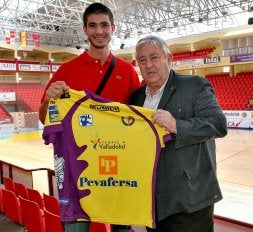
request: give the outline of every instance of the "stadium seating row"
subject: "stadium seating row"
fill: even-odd
[[[49,195],[44,193],[41,195],[37,190],[29,188],[22,184],[14,181],[8,177],[4,177],[4,188],[0,188],[0,212],[4,213],[10,220],[22,226],[29,232],[63,232],[62,225],[60,219],[60,211],[58,199],[54,196]],[[111,232],[111,228],[109,224],[107,224],[92,222],[90,230],[92,232]]]
[[[192,59],[203,58],[208,57],[215,49],[215,47],[209,47],[207,48],[202,48],[197,50],[191,51],[177,52],[173,53],[173,61],[186,60]]]
[[[2,118],[9,117],[8,113],[0,106],[0,118]]]
[[[4,176],[4,188],[1,189],[2,194],[2,200],[0,205],[2,205],[2,212],[12,221],[24,227],[29,232],[61,232],[63,231],[60,220],[59,212],[59,204],[57,198],[43,193],[43,197],[37,190],[29,188],[24,185],[20,183],[15,182],[10,178]]]
[[[235,76],[231,77],[227,74],[223,74],[207,75],[206,78],[211,82],[214,87],[218,101],[223,110],[247,110],[248,107],[250,102],[253,97],[253,72],[248,72],[246,73],[240,73]]]
[[[1,83],[0,86],[0,92],[15,92],[17,101],[27,105],[29,107],[25,107],[25,112],[33,111],[37,113],[40,105],[40,99],[43,93],[44,89],[45,86],[35,83],[22,83],[18,84],[12,83]]]

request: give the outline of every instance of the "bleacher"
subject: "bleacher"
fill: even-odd
[[[188,51],[178,52],[173,53],[173,61],[188,60],[202,58],[206,58],[210,56],[211,54],[215,49],[215,47],[206,47],[208,48],[203,48],[192,51]]]
[[[40,104],[41,97],[43,93],[45,85],[44,87],[43,85],[36,83],[0,83],[0,92],[14,92],[16,93],[17,103],[21,105],[25,113],[26,112],[38,112],[38,111]]]
[[[253,97],[253,72],[243,72],[231,77],[227,74],[217,74],[207,75],[206,77],[213,85],[215,89],[217,98],[219,103],[223,110],[246,110],[251,109],[252,105],[250,104]]]
[[[2,107],[0,105],[0,118],[4,118],[9,117],[11,116],[7,113],[9,112],[5,112],[7,111]]]
[[[18,181],[9,176],[5,176],[1,171],[0,174],[0,219],[6,222],[1,224],[0,228],[2,232],[16,231],[39,232],[63,232],[63,230],[60,219],[60,208],[58,196],[55,197],[53,184],[56,181],[53,181],[54,175],[54,170],[45,169],[48,173],[48,181],[50,193],[40,192],[34,188],[31,179],[32,173],[42,169],[26,169],[1,161],[0,162],[0,170],[4,170],[7,166],[14,177],[18,177],[14,174],[23,173],[17,176],[23,176]],[[90,228],[90,232],[111,232],[111,226],[108,224],[92,222]]]

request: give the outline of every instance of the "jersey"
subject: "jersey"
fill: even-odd
[[[98,222],[125,225],[141,225],[155,227],[155,207],[154,194],[157,164],[161,147],[170,138],[165,129],[151,122],[151,114],[153,110],[145,108],[123,104],[104,99],[88,91],[77,91],[70,89],[69,97],[50,101],[48,108],[43,135],[46,144],[52,143],[54,147],[54,153],[55,167],[62,221],[74,221],[83,219]]]

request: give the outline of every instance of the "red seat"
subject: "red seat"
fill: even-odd
[[[15,192],[15,187],[14,182],[11,178],[7,177],[3,177],[4,181],[4,183],[5,189],[9,190],[13,192]]]
[[[38,190],[32,189],[31,188],[27,188],[28,192],[29,200],[33,201],[37,203],[42,210],[44,207],[44,201],[42,195],[40,194]]]
[[[19,224],[22,224],[21,213],[19,199],[15,194],[15,193],[11,191],[6,189],[2,189],[3,201],[3,211],[10,220]]]
[[[54,196],[46,195],[48,194],[43,193],[44,203],[44,207],[50,212],[57,215],[60,215],[60,208],[58,199]]]
[[[44,211],[40,209],[40,208],[36,202],[26,199],[20,196],[20,203],[21,213],[23,224],[23,225],[27,230],[29,232],[45,232],[45,226]]]
[[[3,213],[3,199],[2,192],[2,188],[0,188],[0,212]]]
[[[15,193],[17,197],[22,196],[22,197],[27,199],[29,198],[28,194],[28,190],[26,186],[20,183],[14,182],[15,188]]]
[[[45,231],[48,232],[62,232],[64,231],[60,220],[60,216],[52,213],[53,212],[48,211],[45,207],[44,211],[45,221]]]

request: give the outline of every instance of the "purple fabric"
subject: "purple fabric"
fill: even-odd
[[[80,155],[87,149],[87,144],[80,147],[75,142],[71,123],[73,115],[79,106],[88,99],[90,98],[98,102],[106,103],[110,101],[93,94],[89,91],[85,91],[87,95],[78,101],[73,105],[60,124],[56,125],[47,126],[44,128],[43,137],[46,144],[52,143],[54,146],[55,159],[61,159],[62,154],[65,161],[64,168],[64,184],[62,189],[59,189],[59,197],[61,212],[61,221],[74,221],[81,218],[90,219],[88,214],[81,208],[79,200],[80,199],[90,194],[90,190],[80,190],[76,187],[78,179],[82,172],[88,167],[88,163],[83,160],[77,160]],[[152,189],[152,207],[153,227],[155,227],[155,196],[156,174],[157,166],[161,147],[158,133],[152,122],[141,113],[133,106],[128,106],[130,110],[131,110],[145,120],[153,131],[156,139],[156,157],[153,170]],[[171,135],[164,136],[165,142],[171,139]]]

